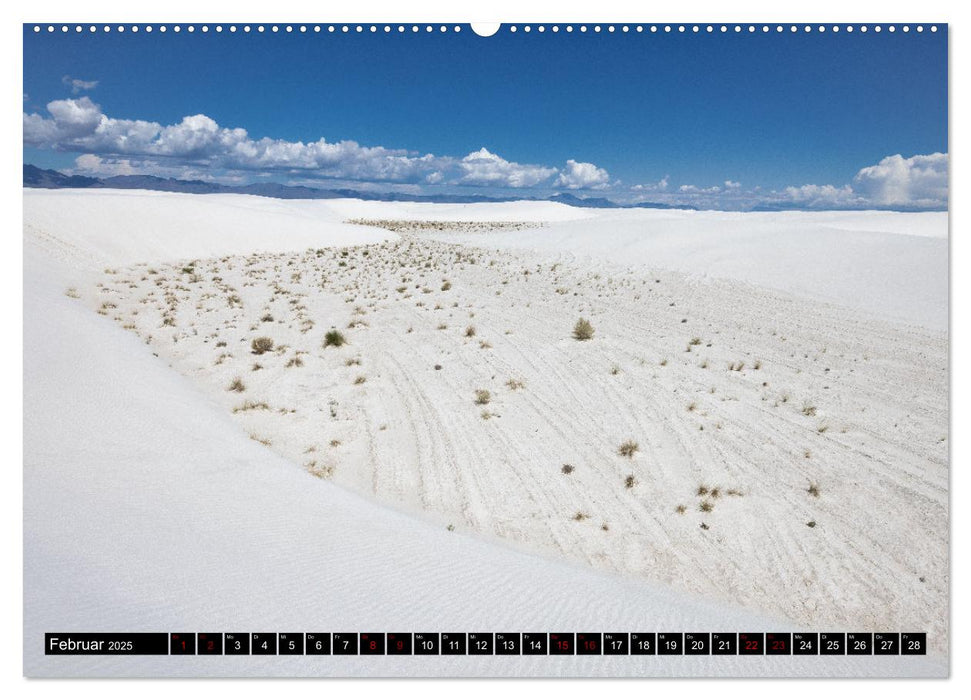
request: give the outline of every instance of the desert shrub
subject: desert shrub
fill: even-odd
[[[320,464],[315,460],[311,460],[304,465],[308,472],[315,477],[322,479],[331,479],[335,471],[335,467],[332,465]]]
[[[446,280],[442,285],[441,287],[441,291],[446,291],[450,290],[452,286],[451,282],[450,282]]]
[[[347,343],[345,336],[337,330],[330,330],[325,334],[324,341],[324,347],[340,347]]]
[[[570,474],[574,472],[575,468],[572,464],[563,464],[560,471],[564,474]]]
[[[515,391],[524,388],[525,384],[522,380],[511,378],[506,382],[506,386],[511,390]]]
[[[268,313],[261,317],[261,322],[274,322],[274,317],[270,314]]]
[[[476,330],[474,326],[470,325],[466,327],[464,334],[467,337],[472,337],[476,335]]]
[[[480,389],[475,391],[475,403],[478,405],[484,405],[488,404],[491,400],[491,391]]]
[[[639,445],[636,441],[628,440],[620,445],[618,452],[622,457],[632,458],[639,449]]]
[[[820,488],[817,482],[811,482],[808,488],[807,487],[807,491],[811,496],[819,498],[820,494]]]
[[[632,489],[636,484],[636,480],[633,474],[628,474],[625,478],[624,484],[627,489]]]
[[[806,416],[815,416],[817,410],[815,406],[809,401],[805,401],[801,410],[801,413]]]
[[[233,407],[233,413],[244,412],[254,410],[269,410],[269,405],[265,402],[255,402],[247,400],[241,406]]]
[[[233,391],[238,393],[245,392],[246,388],[240,377],[236,377],[231,383],[227,389],[229,391]]]
[[[685,505],[683,504],[679,504],[675,509],[676,512],[681,515],[685,514],[687,509]]]
[[[592,324],[588,320],[581,317],[574,326],[573,331],[573,337],[577,340],[583,341],[591,339],[593,337],[594,331]]]
[[[707,501],[702,501],[699,506],[699,510],[703,512],[711,512],[715,506],[711,502]]]
[[[251,343],[252,354],[260,355],[273,350],[274,342],[270,337],[262,336],[253,339]]]
[[[359,385],[365,383],[367,378],[363,375],[359,375],[355,378],[354,383],[355,385]]]

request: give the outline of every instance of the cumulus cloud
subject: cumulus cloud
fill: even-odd
[[[243,128],[225,128],[204,114],[184,116],[178,123],[166,126],[156,122],[112,118],[87,96],[48,102],[47,115],[23,113],[23,136],[25,145],[98,156],[118,165],[124,158],[137,158],[145,165],[155,162],[160,170],[180,165],[226,171],[301,173],[311,177],[357,181],[467,185],[514,188],[532,187],[548,180],[558,173],[558,168],[512,162],[483,148],[460,159],[418,154],[399,149],[364,146],[350,140],[330,142],[322,138],[310,143],[268,138],[253,139]],[[77,167],[94,168],[96,162],[88,158]],[[596,184],[601,169],[571,161],[574,165],[594,168]]]
[[[567,161],[565,169],[561,171],[554,184],[556,188],[571,189],[605,189],[610,183],[610,178],[607,171],[591,163],[576,161],[571,159]]]
[[[637,193],[644,193],[663,192],[667,191],[669,183],[669,175],[665,175],[662,179],[655,183],[641,184],[631,185],[630,190]]]
[[[788,200],[811,207],[821,207],[838,205],[843,206],[863,203],[861,199],[848,184],[838,188],[832,185],[821,185],[808,184],[798,187],[791,186],[784,189],[784,195]]]
[[[106,177],[120,175],[131,175],[138,173],[138,168],[128,159],[105,160],[101,157],[93,154],[83,154],[75,159],[74,173],[79,174],[100,177]]]
[[[87,91],[96,88],[99,83],[97,80],[91,81],[87,81],[75,78],[71,78],[68,74],[62,77],[62,83],[71,88],[71,92],[76,95],[83,91]]]
[[[186,116],[177,124],[165,126],[155,122],[112,118],[104,114],[97,104],[85,96],[75,99],[54,100],[47,105],[48,117],[37,114],[23,114],[24,143],[28,145],[114,157],[135,156],[169,162],[232,170],[313,170],[318,176],[395,181],[414,180],[441,164],[433,155],[417,156],[406,151],[362,146],[353,141],[327,142],[324,138],[312,143],[294,142],[268,138],[252,140],[245,129],[222,127],[204,114]]]
[[[64,168],[63,172],[70,175],[81,175],[93,177],[106,177],[136,175],[147,175],[185,180],[197,180],[227,184],[244,184],[253,180],[252,173],[227,170],[214,171],[204,166],[196,166],[189,164],[182,164],[175,161],[161,161],[151,158],[125,158],[87,154],[82,154],[75,159],[74,168]]]
[[[878,164],[862,168],[849,183],[841,186],[808,184],[800,187],[786,187],[782,194],[783,198],[798,204],[815,208],[840,207],[868,208],[938,209],[947,207],[948,189],[948,154],[934,153],[927,155],[917,155],[907,158],[899,154],[884,157]]]
[[[458,165],[462,172],[459,183],[466,184],[520,188],[534,186],[556,174],[556,169],[535,165],[523,165],[506,160],[483,147],[478,151],[471,153],[464,157]]]
[[[934,153],[927,155],[916,155],[906,159],[900,154],[888,156],[875,165],[861,169],[854,178],[853,189],[868,201],[881,206],[908,206],[929,207],[946,205],[948,194],[948,154]]]
[[[683,194],[715,194],[721,192],[721,187],[717,186],[718,185],[705,188],[690,184],[680,186],[678,191]]]

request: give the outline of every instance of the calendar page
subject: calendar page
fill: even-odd
[[[949,404],[948,25],[944,23],[239,23],[28,23],[23,33],[24,674],[29,677],[944,677],[949,674]]]

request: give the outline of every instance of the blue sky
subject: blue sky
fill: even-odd
[[[947,200],[947,31],[942,25],[937,32],[785,32],[644,33],[502,31],[488,39],[463,31],[349,33],[195,32],[35,32],[30,24],[24,28],[24,162],[87,174],[145,173],[236,182],[271,180],[316,186],[540,196],[562,191],[626,201],[684,202],[723,208],[745,208],[769,201],[789,201],[795,206],[880,206],[894,208],[941,208]]]

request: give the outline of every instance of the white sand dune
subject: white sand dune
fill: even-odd
[[[547,228],[526,232],[499,233],[489,238],[488,246],[515,247],[609,261],[623,266],[640,265],[680,271],[690,275],[732,279],[808,297],[833,302],[887,318],[942,331],[948,328],[948,216],[947,212],[919,213],[879,212],[810,212],[742,213],[705,211],[607,211],[589,219],[559,222]],[[440,236],[444,241],[476,243],[476,236],[462,233]]]
[[[542,203],[439,206],[138,193],[25,191],[25,672],[29,675],[148,675],[941,675],[947,673],[947,439],[946,340],[939,331],[891,323],[850,305],[832,305],[731,279],[704,279],[638,260],[585,262],[595,251],[588,240],[556,238],[562,229],[616,217]],[[297,659],[52,659],[41,654],[42,632],[77,629],[365,631],[369,627],[388,631],[555,630],[928,630],[934,653],[927,658],[696,658],[604,657]],[[428,234],[341,224],[360,217],[548,222],[542,229],[488,234]],[[569,337],[577,316],[590,317],[597,332],[587,343]],[[871,225],[908,243],[936,239],[897,231],[878,214]],[[285,351],[252,355],[250,340],[268,335]],[[323,348],[323,334],[334,326],[348,337],[348,346]],[[640,445],[632,459],[616,453],[629,438]],[[845,236],[867,223],[846,214]],[[490,390],[489,404],[474,404],[477,389]],[[552,252],[553,239],[574,246]],[[226,391],[237,376],[245,389]]]

